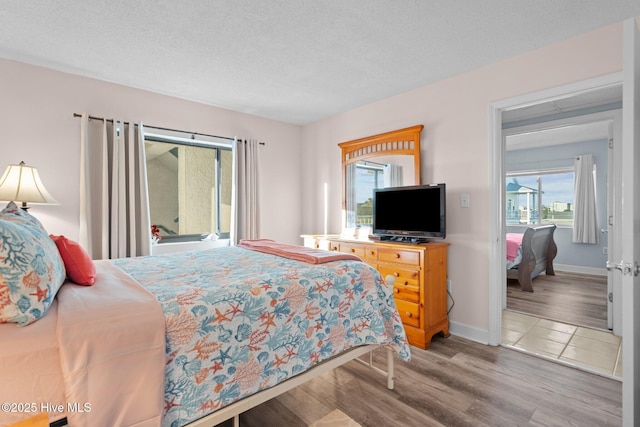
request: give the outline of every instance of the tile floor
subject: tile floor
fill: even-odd
[[[512,311],[504,310],[502,321],[502,343],[520,350],[525,350],[543,357],[557,360],[582,369],[620,379],[622,374],[621,351],[621,338],[609,332],[566,324],[539,318]]]

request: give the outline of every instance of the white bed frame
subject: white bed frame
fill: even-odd
[[[244,412],[327,372],[350,361],[355,360],[366,365],[378,373],[387,377],[387,389],[394,389],[394,362],[392,350],[387,349],[387,372],[373,365],[372,360],[372,351],[381,346],[378,345],[367,345],[353,348],[321,363],[304,372],[293,377],[275,386],[235,402],[189,424],[185,427],[211,427],[232,418],[234,427],[239,427],[239,415]],[[369,352],[369,360],[365,361],[359,358]]]

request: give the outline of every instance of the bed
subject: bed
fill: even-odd
[[[507,258],[506,262],[507,274],[507,279],[516,279],[519,283],[523,291],[533,292],[533,286],[532,279],[543,272],[548,275],[555,275],[553,265],[553,261],[557,254],[557,247],[554,241],[554,233],[557,226],[553,224],[530,227],[523,233],[506,233],[506,252]]]
[[[0,322],[0,379],[0,401],[11,403],[0,412],[0,426],[46,411],[51,426],[111,426],[155,426],[214,425],[239,413],[302,381],[383,345],[404,360],[410,359],[410,351],[390,288],[375,270],[360,261],[321,250],[312,262],[245,247],[227,247],[180,253],[94,262],[96,283],[87,287],[67,280],[42,298],[51,300],[47,309],[24,311],[38,317],[23,326]],[[6,232],[0,219],[3,240],[17,237]],[[45,269],[44,276],[53,276],[58,267]],[[41,237],[34,243],[42,247],[50,244]]]

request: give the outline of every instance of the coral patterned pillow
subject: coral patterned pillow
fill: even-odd
[[[96,270],[93,261],[87,252],[76,242],[69,239],[64,236],[59,236],[51,235],[50,237],[55,243],[63,260],[67,275],[71,280],[77,284],[88,286],[93,285],[95,281]]]
[[[0,213],[0,323],[13,322],[23,326],[31,323],[42,317],[50,306],[66,275],[63,262],[55,244],[37,219],[11,202]]]

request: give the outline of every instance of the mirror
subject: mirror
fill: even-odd
[[[343,234],[354,235],[361,229],[370,230],[373,222],[372,209],[372,195],[375,188],[391,187],[420,184],[420,134],[424,126],[419,125],[411,127],[338,144],[342,150],[343,188]]]

